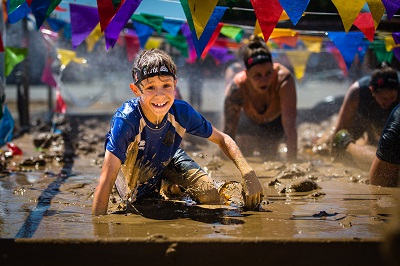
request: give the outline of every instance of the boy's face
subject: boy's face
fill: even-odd
[[[153,122],[161,120],[171,107],[174,101],[175,97],[175,92],[176,81],[173,77],[168,75],[162,76],[156,76],[145,79],[137,86],[131,82],[130,86],[132,91],[138,98],[140,95],[140,103],[146,118]]]

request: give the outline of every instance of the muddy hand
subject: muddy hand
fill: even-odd
[[[258,178],[255,172],[251,171],[243,176],[244,181],[244,185],[245,200],[245,204],[246,208],[253,209],[261,202],[263,190]]]

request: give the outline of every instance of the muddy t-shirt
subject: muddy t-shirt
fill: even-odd
[[[376,155],[380,159],[387,162],[394,164],[400,164],[400,107],[399,103],[392,112],[385,126],[381,137],[379,143]]]
[[[134,159],[135,166],[140,168],[142,172],[147,172],[145,179],[159,174],[170,161],[179,147],[183,136],[186,132],[190,134],[205,138],[211,137],[212,131],[212,125],[203,116],[192,108],[187,102],[180,100],[176,100],[160,124],[156,126],[144,117],[139,102],[139,98],[135,98],[125,102],[115,113],[111,122],[111,128],[106,137],[106,149],[120,159],[123,165],[127,158],[128,152],[134,153],[135,161]],[[132,157],[132,154],[128,156]]]

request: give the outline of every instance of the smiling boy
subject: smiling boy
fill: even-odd
[[[218,145],[223,152],[232,160],[242,175],[244,192],[245,206],[251,209],[260,203],[263,189],[254,171],[244,158],[238,147],[232,138],[216,129],[199,113],[192,108],[187,102],[175,99],[175,91],[177,83],[176,66],[169,55],[159,49],[143,50],[136,60],[132,72],[134,83],[130,83],[130,88],[136,97],[125,102],[115,113],[112,119],[110,130],[107,134],[105,143],[106,151],[98,185],[95,191],[92,209],[93,215],[102,215],[107,214],[109,198],[114,184],[120,194],[127,202],[139,202],[147,195],[159,191],[162,178],[179,186],[194,199],[200,203],[215,204],[222,204],[223,201],[214,182],[201,167],[190,158],[179,146],[185,133],[191,134],[205,138]]]

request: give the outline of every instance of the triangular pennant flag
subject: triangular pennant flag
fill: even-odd
[[[196,61],[197,55],[196,56],[196,51],[193,44],[192,35],[188,23],[183,23],[182,26],[181,30],[183,35],[186,39],[188,44],[188,59],[186,60],[188,63],[192,63]]]
[[[56,92],[56,104],[54,112],[57,113],[61,114],[65,114],[67,110],[67,105],[62,96],[59,89],[57,89]]]
[[[170,34],[166,34],[165,37],[166,41],[172,46],[179,50],[184,57],[187,58],[188,56],[188,44],[185,37],[183,35],[179,35],[175,36]]]
[[[275,28],[272,32],[269,38],[270,39],[282,37],[297,37],[298,35],[298,34],[295,30],[279,28]]]
[[[93,51],[96,44],[103,35],[105,33],[101,32],[101,27],[99,22],[97,25],[85,40],[88,53]]]
[[[189,5],[188,0],[180,0],[181,5],[186,17],[188,26],[189,26],[190,32],[194,31],[195,33],[195,28],[191,12]]]
[[[82,43],[99,23],[98,9],[94,7],[79,5],[70,3],[70,7],[71,29],[71,34],[72,48],[75,49]]]
[[[8,21],[11,25],[12,24],[16,23],[26,17],[31,11],[31,10],[27,3],[25,1],[24,3],[16,8],[13,12],[9,12],[8,15]],[[8,1],[7,3],[9,3]]]
[[[323,39],[323,37],[315,36],[306,36],[302,35],[301,34],[300,39],[303,43],[308,51],[312,52],[319,53],[321,50]]]
[[[162,23],[162,29],[163,29],[173,36],[177,36],[180,30],[183,23],[184,22],[176,20],[168,19],[164,18],[163,22]]]
[[[42,72],[41,79],[42,82],[47,84],[52,87],[56,87],[57,85],[57,83],[51,70],[51,65],[53,61],[51,58],[48,58],[45,63],[45,64],[44,68]]]
[[[159,49],[163,41],[163,39],[161,38],[153,37],[149,37],[148,41],[147,41],[145,46],[145,50],[155,49]]]
[[[375,32],[375,28],[373,18],[371,13],[368,12],[364,13],[360,13],[354,22],[354,25],[362,31],[367,39],[372,42],[374,39]]]
[[[62,66],[65,68],[76,56],[76,52],[74,51],[63,49],[57,49],[57,57],[60,61]]]
[[[303,79],[306,68],[309,57],[311,53],[312,52],[306,51],[297,50],[295,51],[287,51],[286,54],[292,66],[293,66],[296,79],[298,80]]]
[[[2,107],[0,104],[1,111],[3,115],[2,116],[0,120],[0,147],[11,141],[13,137],[14,127],[14,120],[6,104],[5,103]]]
[[[149,37],[153,34],[154,30],[155,29],[151,27],[142,23],[135,21],[133,21],[133,23],[135,30],[140,42],[141,48],[144,49],[146,43]]]
[[[162,26],[164,19],[164,17],[155,15],[140,13],[142,14],[133,14],[131,17],[131,19],[142,23],[152,27],[157,31],[157,33],[161,34],[162,30]]]
[[[7,11],[8,9],[8,13],[12,13],[13,12],[27,1],[25,0],[10,0],[8,1],[7,2],[8,6]]]
[[[32,12],[34,16],[36,21],[36,25],[37,29],[39,29],[45,20],[48,18],[51,13],[55,8],[61,1],[62,0],[36,0],[32,2],[30,6]]]
[[[113,5],[113,0],[97,0],[98,14],[99,14],[101,29],[102,33],[105,30],[110,22],[117,13],[125,0],[121,1],[118,6]]]
[[[393,51],[387,51],[385,42],[381,40],[376,40],[372,43],[371,43],[370,47],[373,51],[378,61],[378,63],[387,62],[391,63],[394,54]]]
[[[331,42],[327,42],[326,44],[325,42],[325,48],[327,52],[331,53],[334,58],[338,64],[339,68],[341,69],[344,76],[347,77],[348,77],[348,71],[346,63],[343,58],[343,57],[337,47]]]
[[[391,20],[391,19],[396,13],[400,8],[400,1],[398,0],[382,0],[382,2],[385,7],[388,19]]]
[[[220,33],[225,36],[236,41],[237,42],[241,42],[242,38],[243,38],[244,30],[242,27],[229,25],[223,25],[223,26]]]
[[[384,39],[386,51],[390,52],[391,51],[396,47],[395,41],[393,37],[394,36],[386,36]]]
[[[281,15],[283,11],[283,9],[278,0],[272,0],[268,1],[268,5],[265,1],[259,0],[251,0],[252,5],[262,32],[265,42],[267,42]]]
[[[134,30],[130,29],[126,29],[125,31],[125,35],[124,35],[126,46],[127,58],[129,62],[132,62],[135,58],[138,53],[139,53],[140,49],[140,43],[139,39]]]
[[[193,43],[196,50],[197,56],[199,58],[200,58],[205,48],[218,25],[223,15],[227,8],[228,7],[217,6],[214,10],[200,38],[201,39],[197,39],[196,34],[194,31],[191,32],[192,34]]]
[[[352,63],[364,38],[363,33],[359,32],[328,32],[328,36],[339,50],[342,55],[344,60],[345,60],[347,68],[350,69]]]
[[[289,36],[285,36],[283,37],[271,38],[269,39],[279,45],[279,47],[283,48],[284,46],[295,47],[296,47],[298,42],[298,38],[297,36],[293,37]]]
[[[290,0],[279,0],[280,3],[283,9],[284,9],[294,25],[296,25],[302,16],[302,15],[306,9],[309,3],[309,0],[294,0],[296,1]]]
[[[5,47],[5,75],[6,77],[10,75],[16,65],[20,63],[26,58],[29,49],[25,48],[7,47]]]
[[[393,50],[394,56],[398,59],[396,60],[400,61],[400,36],[400,32],[393,32],[392,35],[395,42],[396,46],[399,46],[399,47],[395,47]]]
[[[211,56],[220,63],[223,64],[232,60],[234,60],[236,59],[235,55],[229,53],[229,49],[225,47],[211,47],[208,52],[209,55]]]
[[[374,27],[376,30],[383,16],[385,9],[385,8],[381,0],[366,0],[367,3],[370,10],[371,14],[373,18],[374,26]]]
[[[202,53],[201,58],[205,58],[210,48],[212,47],[219,35],[222,27],[224,25],[221,23],[220,22],[214,31],[207,44]]]
[[[345,31],[348,32],[353,24],[358,15],[365,4],[365,0],[351,0],[353,1],[345,0],[332,0],[333,3],[338,11],[344,26]]]
[[[212,16],[213,12],[216,7],[218,0],[188,0],[188,4],[190,9],[192,19],[193,19],[197,39],[200,39],[201,36],[206,27],[209,22],[211,16]]]
[[[125,0],[122,6],[117,13],[109,23],[105,31],[106,47],[107,51],[110,47],[113,47],[115,43],[118,38],[121,31],[124,27],[141,2],[143,0]]]
[[[100,21],[99,14],[97,8],[93,7],[73,4],[71,2],[70,6],[71,26],[71,34],[72,48],[75,50],[89,35]]]

